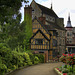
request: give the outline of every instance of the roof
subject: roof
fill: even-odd
[[[65,28],[64,27],[60,27],[57,23],[51,23],[51,22],[46,20],[46,23],[47,21],[50,25],[50,27],[52,27],[53,29],[57,28],[55,29],[65,30]]]
[[[72,27],[70,17],[70,13],[68,17],[67,26],[65,27]]]
[[[58,17],[54,11],[53,10],[46,7],[37,3],[36,3],[42,11],[42,13],[47,14],[56,18],[58,18]]]
[[[56,30],[51,26],[53,25],[44,25],[44,26],[48,31],[52,30]]]
[[[40,20],[38,20],[36,16],[35,17],[32,21],[33,22],[35,20],[37,20],[40,24],[46,31],[51,37],[51,33],[47,31],[49,30],[45,27],[46,26],[42,24]]]
[[[49,41],[51,40],[49,39],[48,39],[44,33],[39,29],[38,30],[35,34],[34,32],[34,34],[30,39],[30,40],[39,32]]]

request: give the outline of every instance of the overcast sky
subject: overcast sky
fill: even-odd
[[[64,18],[64,22],[65,26],[66,26],[68,18],[69,13],[70,13],[70,17],[72,26],[75,27],[75,0],[35,0],[36,2],[49,8],[51,7],[51,3],[52,3],[53,9],[56,14],[61,18],[61,17]],[[23,7],[21,9],[22,17],[22,21],[25,20],[23,19],[24,15],[23,12],[24,14],[24,8],[25,4],[23,2]],[[32,0],[29,0],[29,3],[27,4],[30,4]]]

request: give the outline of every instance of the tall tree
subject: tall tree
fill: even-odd
[[[0,42],[4,42],[8,43],[11,48],[15,48],[18,44],[18,42],[22,39],[21,36],[22,36],[21,33],[20,25],[22,24],[20,24],[21,20],[21,16],[20,9],[22,6],[22,2],[28,3],[27,2],[29,1],[27,0],[0,0],[0,30],[1,28],[0,35],[1,37],[0,38],[4,40],[0,40]],[[14,47],[11,47],[12,46]]]

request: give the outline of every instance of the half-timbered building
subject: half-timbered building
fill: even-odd
[[[65,30],[63,20],[63,18],[59,18],[53,10],[51,5],[51,8],[48,8],[41,5],[35,2],[35,0],[33,0],[30,5],[29,7],[28,5],[28,8],[32,7],[31,9],[27,9],[27,7],[25,7],[25,12],[29,11],[29,14],[33,13],[32,14],[32,30],[33,34],[31,38],[30,37],[31,46],[31,50],[32,50],[36,53],[41,53],[45,54],[45,57],[46,61],[45,59],[46,62],[52,59],[54,58],[52,57],[57,57],[59,51],[60,56],[65,50]],[[31,10],[32,8],[32,12]]]

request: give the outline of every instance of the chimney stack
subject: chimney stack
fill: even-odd
[[[32,7],[28,5],[25,5],[24,10],[24,20],[26,16],[26,14],[30,16],[32,19]]]
[[[42,24],[46,24],[45,23],[46,18],[42,16],[38,18],[41,22]]]

